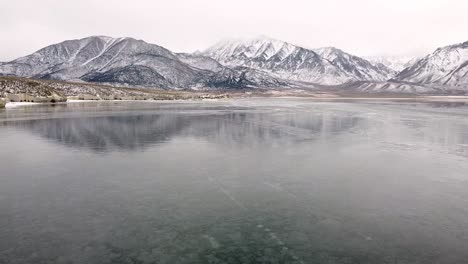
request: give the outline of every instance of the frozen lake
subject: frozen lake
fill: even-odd
[[[468,104],[461,102],[428,102],[360,100],[336,101],[314,101],[310,99],[247,99],[213,102],[99,102],[49,106],[41,105],[15,107],[0,111],[0,264],[39,263],[169,263],[353,263],[380,264],[465,263],[468,259]]]

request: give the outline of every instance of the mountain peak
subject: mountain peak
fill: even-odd
[[[339,52],[343,52],[342,50],[332,46],[329,46],[325,47],[321,47],[314,50],[327,51]]]
[[[467,49],[468,47],[468,41],[466,41],[464,42],[455,44],[446,46],[439,49],[454,48],[458,48]]]
[[[242,60],[251,59],[256,59],[264,61],[269,59],[276,55],[283,58],[299,47],[286,42],[265,36],[258,36],[253,38],[235,39],[229,39],[221,41],[201,53],[208,56],[209,56],[224,63],[231,58],[238,58]],[[240,60],[238,64],[242,64]]]
[[[93,35],[88,37],[82,38],[85,39],[100,39],[108,41],[109,40],[114,39],[114,37],[112,37],[104,35]]]
[[[315,49],[314,50],[315,52],[326,59],[331,60],[337,57],[346,56],[350,57],[354,55],[352,55],[347,53],[335,47],[330,46],[328,47],[323,47]]]
[[[281,48],[284,45],[291,45],[289,43],[262,35],[256,37],[250,38],[240,38],[226,39],[219,42],[209,49],[216,48],[214,49],[224,48],[230,48],[234,49],[240,47],[250,47],[254,49],[258,49],[264,46],[270,45],[277,49]]]
[[[396,80],[435,85],[439,85],[457,87],[468,87],[468,79],[465,77],[468,76],[468,42],[464,42],[439,48],[432,53],[420,59],[399,73],[395,78]]]
[[[384,68],[377,68],[367,61],[358,57],[346,53],[341,50],[334,47],[326,47],[315,50],[305,48],[283,41],[264,36],[254,38],[229,40],[221,42],[206,50],[203,54],[213,58],[224,65],[231,66],[245,66],[269,72],[281,78],[321,83],[324,84],[335,84],[358,80],[376,80],[380,81],[388,79],[389,75],[389,70]]]
[[[218,44],[224,44],[222,45],[233,44],[238,44],[248,45],[261,42],[262,43],[287,43],[284,41],[280,40],[270,37],[266,35],[257,35],[257,36],[246,38],[229,38],[219,41]]]
[[[58,44],[74,42],[76,43],[85,42],[99,41],[102,42],[108,42],[116,40],[121,40],[125,38],[117,38],[109,36],[101,35],[91,35],[93,36],[82,37],[84,38],[66,40],[59,43],[56,44]]]

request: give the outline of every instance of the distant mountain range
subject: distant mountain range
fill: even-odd
[[[366,80],[372,80],[383,81],[390,78],[391,70],[385,67],[380,68],[366,60],[346,53],[336,48],[323,48],[315,50],[308,49],[285,42],[268,38],[257,38],[246,41],[238,40],[223,41],[198,54],[213,58],[222,64],[230,67],[243,66],[260,70],[267,72],[273,76],[281,79],[301,81],[331,85],[340,84],[353,81]]]
[[[395,73],[392,75],[396,75],[397,73],[410,66],[420,58],[413,56],[374,56],[372,57],[365,57],[363,58],[369,61],[373,64],[376,65],[381,64],[392,70]]]
[[[176,54],[160,46],[131,38],[113,38],[102,36],[94,36],[77,40],[70,40],[46,47],[32,54],[7,63],[0,64],[0,74],[43,79],[82,81],[130,86],[170,88],[187,88],[216,87],[237,88],[264,85],[286,85],[281,81],[254,69],[241,67],[227,68],[210,58],[192,54]]]
[[[94,36],[76,40],[69,40],[43,48],[32,54],[9,62],[0,63],[0,75],[45,79],[99,83],[132,87],[151,87],[169,89],[230,89],[253,88],[285,88],[318,87],[322,89],[338,87],[365,92],[444,93],[461,93],[468,92],[468,42],[440,48],[428,55],[419,59],[410,57],[401,58],[389,57],[380,57],[364,58],[352,55],[334,47],[311,49],[267,37],[261,37],[243,40],[228,40],[220,42],[203,51],[192,53],[175,53],[163,47],[131,38],[114,38],[103,36]]]

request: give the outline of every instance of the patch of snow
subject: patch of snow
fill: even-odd
[[[5,104],[5,108],[12,108],[24,106],[33,105],[39,105],[43,103],[26,102],[8,102]]]

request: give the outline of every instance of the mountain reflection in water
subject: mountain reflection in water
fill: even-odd
[[[63,118],[30,120],[12,122],[13,126],[62,144],[72,147],[85,148],[95,151],[105,152],[114,150],[127,151],[139,150],[168,141],[177,136],[190,137],[198,137],[221,144],[249,145],[264,144],[276,144],[309,140],[325,135],[330,136],[351,129],[359,123],[360,118],[352,114],[340,115],[333,115],[321,112],[314,113],[296,114],[286,113],[277,115],[268,113],[223,112],[215,114],[199,114],[147,113],[143,115],[129,114],[125,115],[78,118]]]
[[[131,103],[94,102],[49,106],[22,107],[0,110],[0,263],[16,264],[31,263],[124,264],[147,263],[169,264],[240,263],[341,263],[462,264],[468,259],[468,177],[468,108],[465,103],[360,100],[346,101],[318,101],[297,99],[250,99],[213,102]]]

